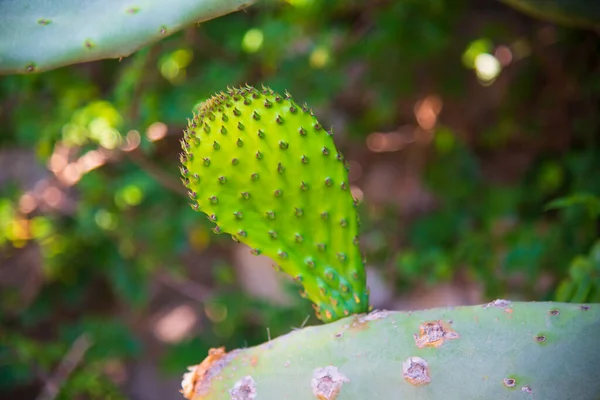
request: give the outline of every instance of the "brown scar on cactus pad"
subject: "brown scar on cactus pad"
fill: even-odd
[[[419,386],[427,384],[431,382],[429,367],[427,363],[423,358],[419,357],[409,357],[402,365],[403,375],[404,379],[412,385]]]
[[[516,380],[513,378],[504,378],[503,381],[504,386],[505,386],[509,388],[514,388],[516,385]]]
[[[313,393],[318,400],[335,400],[338,396],[344,384],[350,382],[348,378],[340,372],[338,368],[332,365],[322,368],[318,368],[314,370],[311,383]]]
[[[457,339],[461,336],[456,332],[446,323],[440,320],[436,321],[425,322],[419,326],[419,333],[414,335],[415,344],[420,348],[429,347],[438,348],[447,340]]]
[[[187,368],[189,371],[183,376],[181,393],[188,399],[201,399],[203,395],[207,394],[210,390],[211,379],[235,356],[236,351],[229,353],[225,353],[225,347],[216,348],[210,349],[207,357],[203,360],[201,364]]]
[[[327,322],[368,311],[368,292],[363,261],[358,242],[358,219],[354,200],[349,189],[348,172],[342,155],[337,151],[331,132],[326,131],[307,106],[297,104],[289,93],[279,94],[267,88],[260,90],[247,86],[218,93],[200,105],[189,121],[182,143],[182,180],[189,191],[193,209],[204,212],[216,224],[214,232],[230,234],[234,240],[249,245],[253,254],[263,254],[272,258],[278,266],[304,287],[300,294],[313,302],[318,318]]]

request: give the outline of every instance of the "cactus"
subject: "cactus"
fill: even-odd
[[[161,1],[143,0],[135,1],[113,0],[56,0],[52,1],[40,0],[1,0],[0,5],[0,73],[25,73],[38,72],[70,64],[109,58],[119,58],[127,56],[144,46],[161,39],[193,23],[208,20],[244,8],[256,0],[181,0]]]
[[[264,253],[277,261],[276,267],[284,270],[304,286],[303,295],[313,301],[319,318],[329,324],[296,331],[253,348],[236,350],[226,353],[224,348],[211,349],[207,358],[184,376],[182,393],[190,400],[213,399],[384,399],[391,398],[428,399],[598,399],[600,388],[597,372],[600,361],[600,305],[553,303],[514,303],[500,299],[486,305],[410,312],[377,311],[368,314],[368,294],[364,269],[357,238],[358,222],[342,156],[336,151],[331,132],[326,131],[307,107],[298,105],[287,92],[282,96],[266,88],[260,90],[248,86],[215,95],[198,108],[189,122],[182,141],[181,167],[182,179],[193,202],[192,207],[207,214],[215,224],[215,233],[229,233],[234,240],[248,244],[254,254]]]
[[[441,308],[415,312],[397,312],[379,311],[347,318],[321,326],[304,328],[258,346],[225,353],[224,349],[212,349],[208,358],[201,364],[191,368],[184,378],[182,391],[189,400],[212,399],[277,399],[281,400],[330,399],[527,399],[561,400],[568,399],[595,400],[600,393],[598,370],[600,363],[600,306],[557,303],[514,303],[498,300],[487,305],[452,308]]]
[[[201,105],[190,122],[182,143],[182,176],[196,209],[204,212],[216,223],[215,232],[228,232],[235,240],[249,245],[253,254],[264,254],[277,261],[275,267],[288,273],[305,288],[301,294],[313,302],[319,318],[327,322],[368,310],[368,297],[364,267],[357,236],[358,222],[343,157],[336,150],[331,131],[326,131],[307,107],[298,105],[289,94],[280,95],[266,88],[261,91],[248,86],[216,95]]]

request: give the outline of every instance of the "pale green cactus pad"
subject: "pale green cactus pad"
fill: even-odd
[[[502,299],[486,305],[452,308],[441,308],[415,312],[393,312],[383,311],[346,318],[326,325],[298,330],[256,347],[225,352],[221,349],[213,349],[203,363],[192,368],[184,378],[182,391],[189,400],[218,399],[304,400],[309,399],[333,400],[400,399],[434,400],[494,399],[595,400],[600,399],[600,304],[530,303],[511,303]]]
[[[191,24],[211,19],[244,8],[256,0],[171,0],[167,1],[147,0],[0,0],[0,73],[25,73],[38,72],[70,64],[109,58],[125,57],[144,46],[161,39]]]
[[[364,267],[358,243],[358,220],[343,157],[336,149],[331,132],[321,125],[309,109],[294,102],[289,94],[280,95],[268,89],[259,91],[249,86],[216,95],[202,104],[190,122],[183,141],[182,174],[195,208],[205,213],[216,223],[215,232],[228,232],[234,239],[250,246],[253,253],[267,255],[276,262],[275,266],[282,269],[305,287],[302,294],[315,303],[317,314],[323,321],[330,321],[368,310],[368,296]]]

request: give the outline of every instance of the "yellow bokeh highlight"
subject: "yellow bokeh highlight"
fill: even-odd
[[[326,67],[330,62],[331,57],[329,51],[326,47],[322,46],[317,46],[310,55],[309,59],[309,63],[312,68],[319,69]]]
[[[162,76],[174,84],[182,83],[186,77],[186,72],[185,68],[193,61],[193,53],[191,49],[178,49],[167,56],[162,58],[159,64],[159,70]]]
[[[463,64],[468,68],[471,69],[475,68],[475,61],[478,56],[483,53],[491,53],[493,49],[493,43],[489,39],[485,38],[481,38],[473,41],[468,45],[466,50],[463,52],[462,59]]]
[[[101,146],[108,149],[113,149],[120,145],[122,141],[122,137],[118,129],[123,121],[122,116],[110,102],[104,101],[95,101],[76,111],[70,121],[62,127],[62,134],[64,143],[68,146],[81,146],[91,141],[97,142]]]
[[[195,250],[199,252],[205,250],[208,246],[210,242],[210,236],[208,230],[203,228],[193,228],[189,233],[189,239],[191,247]]]
[[[98,226],[103,229],[108,230],[115,230],[118,225],[118,221],[116,215],[106,210],[103,209],[96,212],[95,217],[95,221]]]
[[[118,207],[122,208],[126,208],[128,206],[136,206],[140,204],[144,198],[144,194],[142,190],[139,186],[131,184],[119,190],[115,195],[115,203]]]
[[[193,52],[189,49],[179,49],[172,53],[172,58],[178,66],[181,69],[185,68],[190,64],[193,59]]]
[[[180,69],[179,65],[177,63],[174,59],[170,58],[161,64],[160,71],[162,76],[168,80],[173,80],[178,76]]]
[[[254,28],[247,31],[242,40],[242,48],[245,52],[250,53],[254,53],[258,51],[262,46],[264,39],[263,32],[259,29]]]

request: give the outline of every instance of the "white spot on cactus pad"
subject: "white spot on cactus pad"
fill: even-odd
[[[511,301],[502,299],[497,299],[485,305],[484,308],[488,308],[493,307],[502,308],[506,307],[511,304]]]
[[[402,365],[404,379],[411,384],[417,386],[424,385],[430,383],[431,381],[428,364],[423,358],[417,357],[409,357]]]
[[[376,310],[366,315],[359,317],[359,322],[362,323],[369,321],[371,321],[381,319],[385,319],[390,313],[389,311],[383,310]]]
[[[311,385],[313,392],[317,399],[322,400],[332,400],[336,399],[344,383],[350,382],[350,379],[341,373],[337,367],[333,366],[327,366],[323,368],[318,368],[314,370]]]
[[[522,392],[524,393],[533,394],[533,389],[529,386],[523,386],[521,389]]]
[[[235,383],[234,387],[229,391],[232,400],[251,400],[256,398],[256,383],[251,376],[246,376],[241,379]]]

